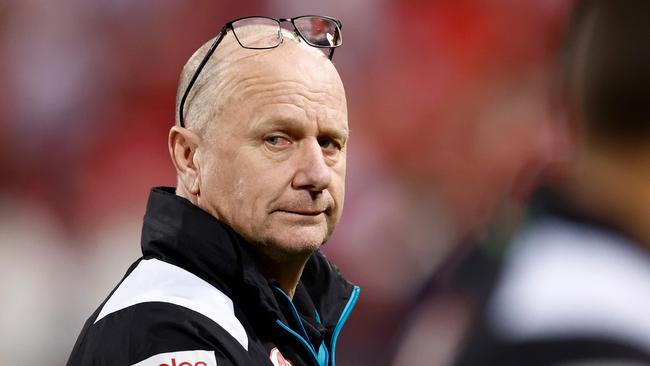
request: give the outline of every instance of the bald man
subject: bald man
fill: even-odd
[[[177,188],[153,188],[149,199],[142,235],[142,257],[131,266],[123,280],[88,320],[72,352],[68,365],[129,365],[182,366],[247,365],[335,365],[336,340],[357,299],[359,289],[342,278],[338,271],[318,250],[328,240],[340,217],[343,204],[348,130],[345,94],[340,78],[330,60],[334,50],[341,43],[340,22],[332,18],[308,16],[291,19],[247,18],[227,23],[212,43],[202,46],[189,60],[182,72],[177,101],[177,120],[168,137],[169,150],[177,175]],[[292,33],[281,27],[287,21],[294,28]]]

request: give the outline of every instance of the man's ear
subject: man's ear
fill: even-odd
[[[183,186],[179,188],[192,195],[197,195],[199,192],[200,174],[200,169],[198,155],[198,148],[200,141],[200,137],[192,131],[182,127],[177,126],[173,126],[169,133],[168,146],[171,158],[176,170],[178,179],[178,184]]]

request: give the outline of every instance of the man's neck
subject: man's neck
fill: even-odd
[[[650,154],[642,151],[612,151],[593,148],[578,152],[574,173],[571,177],[569,184],[569,189],[576,202],[582,209],[598,218],[612,223],[630,236],[644,244],[646,248],[650,249],[650,187]]]
[[[305,266],[312,253],[282,253],[272,250],[261,249],[257,246],[254,257],[255,262],[259,270],[264,276],[277,282],[279,287],[291,298],[293,298],[298,283],[302,275]]]

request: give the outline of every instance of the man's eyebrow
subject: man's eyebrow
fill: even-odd
[[[274,114],[266,115],[258,119],[256,123],[251,126],[253,130],[268,130],[277,129],[286,130],[286,132],[296,132],[302,128],[305,122],[299,118],[284,113],[282,114]]]
[[[303,117],[297,116],[301,113],[272,113],[270,114],[266,114],[251,125],[251,130],[268,130],[277,129],[284,130],[288,133],[294,132],[295,133],[303,131],[303,127],[310,122],[306,122]],[[349,136],[349,128],[338,128],[330,126],[320,126],[318,129],[318,136],[327,135],[339,140],[346,141]]]

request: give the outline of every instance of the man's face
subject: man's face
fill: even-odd
[[[219,84],[221,100],[214,102],[222,105],[201,141],[198,152],[201,163],[198,205],[226,223],[251,242],[286,253],[313,251],[329,238],[340,217],[343,204],[348,131],[345,93],[337,73],[327,58],[312,49],[307,50],[292,42],[269,51],[252,51],[259,53],[233,64]]]

